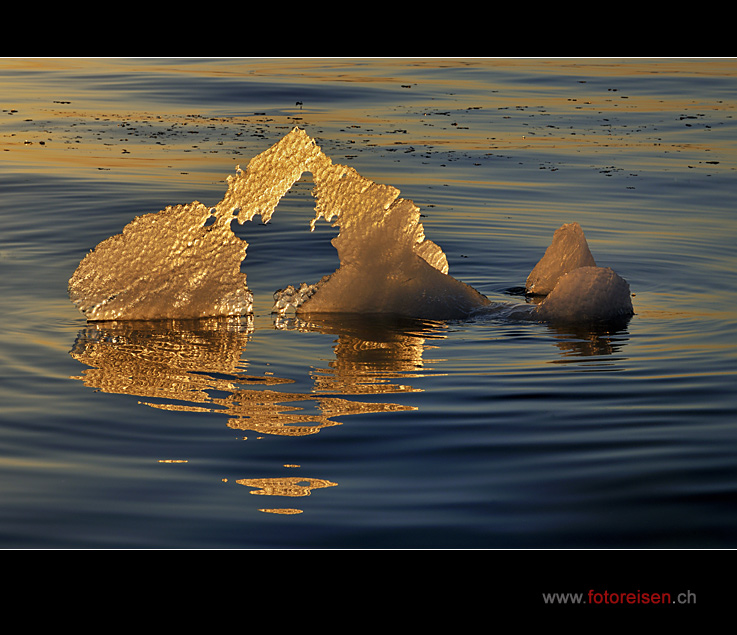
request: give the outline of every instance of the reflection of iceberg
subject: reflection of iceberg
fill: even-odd
[[[289,497],[301,497],[310,496],[313,489],[319,489],[336,486],[337,484],[324,479],[294,477],[286,478],[276,478],[242,479],[235,481],[240,485],[255,488],[250,494],[259,495]],[[271,508],[269,509],[261,509],[262,512],[280,514],[300,514],[302,510],[291,508]]]
[[[283,392],[279,391],[246,389],[233,392],[223,399],[214,400],[217,405],[225,407],[229,416],[228,428],[278,436],[305,436],[315,434],[326,428],[341,425],[337,418],[355,414],[375,414],[385,412],[407,411],[416,409],[414,407],[385,403],[368,403],[329,396]]]
[[[295,477],[288,478],[250,479],[240,479],[236,481],[239,484],[254,488],[257,488],[250,494],[259,495],[271,495],[293,497],[299,497],[310,496],[313,489],[317,489],[336,486],[336,483],[322,479]]]
[[[248,323],[244,324],[237,318],[178,321],[129,321],[94,323],[81,330],[71,352],[75,359],[88,366],[81,375],[73,378],[83,381],[85,385],[108,393],[133,395],[155,401],[144,401],[144,405],[164,410],[226,414],[229,428],[281,436],[302,436],[316,434],[325,428],[340,425],[340,418],[349,415],[416,410],[411,406],[346,399],[343,395],[406,392],[414,389],[393,380],[415,376],[408,373],[400,355],[394,366],[390,360],[379,369],[348,365],[347,371],[339,360],[327,370],[321,370],[313,392],[290,392],[284,389],[294,380],[270,375],[246,374],[242,354],[253,332]],[[419,365],[423,348],[421,336],[417,336],[412,347],[413,357]],[[336,348],[336,355],[350,355]]]
[[[275,325],[281,329],[329,333],[337,336],[334,345],[335,359],[329,362],[326,368],[315,368],[313,372],[314,390],[321,393],[332,392],[347,395],[412,392],[421,390],[406,383],[395,383],[396,379],[403,380],[434,374],[427,369],[440,360],[424,359],[424,352],[433,347],[427,340],[441,340],[445,338],[444,323],[391,316],[373,315],[369,318],[356,314],[310,314],[310,319],[275,317]]]
[[[231,391],[238,384],[248,381],[276,384],[287,381],[271,377],[249,377],[242,373],[241,354],[250,336],[250,328],[243,326],[238,318],[212,319],[197,321],[129,321],[90,325],[81,330],[70,353],[73,358],[87,366],[82,375],[72,378],[83,381],[85,385],[107,393],[132,395],[184,403],[171,405],[186,410],[209,410],[212,400],[209,393],[213,391]]]
[[[119,234],[103,242],[80,263],[69,284],[70,298],[90,320],[184,318],[245,314],[252,310],[252,297],[239,267],[248,246],[229,227],[233,220],[243,223],[258,214],[267,223],[280,199],[305,172],[312,173],[316,205],[312,228],[321,217],[339,228],[339,235],[332,241],[341,262],[338,270],[316,283],[275,293],[275,311],[305,313],[382,313],[442,320],[462,318],[473,313],[499,309],[484,295],[449,275],[446,257],[437,244],[425,239],[418,208],[410,201],[398,197],[398,189],[372,182],[349,167],[333,163],[306,133],[296,128],[269,149],[250,160],[247,171],[237,170],[222,201],[211,209],[197,202],[138,217]],[[582,271],[556,295],[553,285],[543,291],[551,296],[537,307],[525,307],[524,316],[533,319],[575,318],[578,304],[583,301],[590,309],[585,318],[631,313],[631,303],[620,278]],[[577,269],[594,264],[590,256],[570,263]],[[568,253],[569,245],[553,246],[550,254]]]
[[[561,357],[553,363],[579,363],[584,360],[587,364],[587,370],[614,370],[618,369],[616,356],[623,348],[629,339],[626,327],[626,320],[611,320],[601,325],[552,323],[549,327],[553,336],[553,342],[560,352]]]

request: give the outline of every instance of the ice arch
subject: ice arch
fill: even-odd
[[[351,167],[333,163],[304,131],[296,128],[274,146],[253,159],[245,172],[238,170],[235,177],[230,177],[228,191],[221,205],[225,214],[238,212],[237,218],[242,224],[258,214],[267,223],[280,199],[305,172],[311,172],[314,184],[315,212],[311,227],[321,218],[338,226],[339,232],[332,242],[338,253],[340,266],[333,274],[291,296],[288,302],[277,303],[282,310],[288,303],[296,310],[318,313],[392,313],[440,319],[461,316],[489,303],[488,299],[471,287],[449,276],[446,256],[436,244],[425,238],[419,210],[412,201],[399,198],[399,190],[391,186],[378,184],[362,176]]]
[[[259,216],[268,223],[280,199],[305,172],[312,173],[316,205],[311,227],[321,218],[339,227],[339,234],[333,241],[341,263],[337,271],[310,288],[310,293],[300,295],[301,308],[313,312],[388,312],[442,319],[461,316],[490,301],[471,287],[449,276],[446,256],[437,245],[425,238],[418,208],[411,201],[399,198],[399,189],[377,184],[359,175],[353,168],[333,163],[304,131],[296,127],[276,144],[251,160],[245,171],[239,168],[228,179],[228,188],[223,200],[211,209],[196,201],[188,205],[168,207],[157,213],[137,217],[120,234],[101,242],[80,264],[69,283],[70,298],[89,320],[188,318],[244,314],[252,309],[252,296],[246,284],[246,274],[240,272],[240,263],[246,255],[247,243],[236,236],[229,227],[235,217],[240,224]]]

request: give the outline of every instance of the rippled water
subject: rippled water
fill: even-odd
[[[0,546],[7,548],[552,548],[732,548],[737,546],[737,425],[735,413],[735,219],[737,64],[734,60],[234,59],[218,60],[0,59],[0,220],[0,317]],[[339,316],[317,323],[271,317],[272,292],[289,284],[315,281],[338,266],[329,224],[308,232],[314,205],[306,177],[280,202],[272,222],[239,228],[249,245],[243,267],[256,300],[253,319],[190,322],[88,324],[67,298],[67,282],[86,252],[141,214],[196,200],[213,205],[223,197],[227,177],[298,124],[315,138],[328,156],[376,182],[394,186],[421,208],[426,235],[446,251],[452,275],[496,300],[524,302],[516,293],[562,223],[579,221],[598,264],[616,269],[631,284],[636,315],[618,331],[579,331],[496,319],[436,322]]]

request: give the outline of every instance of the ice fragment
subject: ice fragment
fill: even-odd
[[[552,291],[538,307],[538,313],[542,320],[560,322],[596,322],[630,316],[633,312],[629,284],[610,268],[589,266],[578,268],[562,276]]]
[[[245,255],[247,244],[234,235],[225,216],[196,201],[187,205],[170,206],[160,212],[137,217],[119,234],[105,240],[83,259],[69,282],[69,293],[72,301],[90,321],[139,319],[148,320],[171,318],[184,319],[245,314],[252,310],[252,296],[246,285],[246,276],[240,272],[240,264]],[[215,222],[209,223],[214,214]]]
[[[578,223],[565,224],[555,231],[552,242],[546,251],[543,257],[537,264],[527,278],[526,287],[528,293],[536,295],[547,295],[552,291],[560,277],[566,273],[580,267],[587,266],[595,266],[596,263],[591,253],[583,231]]]

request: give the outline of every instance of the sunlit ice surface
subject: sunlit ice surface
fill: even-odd
[[[248,246],[231,232],[230,222],[250,222],[257,213],[267,223],[279,201],[306,170],[314,174],[317,211],[310,227],[322,217],[342,228],[333,242],[340,255],[341,267],[321,283],[314,297],[294,299],[295,309],[305,301],[312,312],[393,313],[442,318],[465,314],[489,301],[475,291],[447,275],[447,260],[438,246],[424,238],[418,210],[409,200],[397,199],[397,189],[372,183],[350,168],[333,164],[304,132],[296,128],[271,148],[249,162],[248,169],[228,179],[229,188],[222,202],[210,209],[197,202],[187,206],[170,207],[158,214],[143,216],[126,226],[122,234],[107,239],[85,258],[68,284],[73,301],[91,320],[187,318],[250,314],[253,300],[239,268]]]

